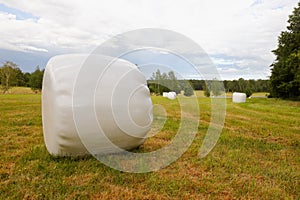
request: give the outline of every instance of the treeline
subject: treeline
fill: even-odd
[[[270,90],[270,81],[268,80],[261,80],[263,79],[253,80],[254,79],[246,80],[242,78],[241,78],[237,80],[228,80],[220,81],[212,80],[205,81],[203,80],[189,80],[189,81],[195,90],[202,90],[206,91],[206,96],[209,96],[208,91],[213,93],[213,95],[218,96],[220,92],[220,91],[231,92],[241,92],[245,93],[248,97],[252,95],[255,92],[269,92]]]
[[[227,80],[221,81],[217,83],[219,81],[214,80],[210,80],[206,81],[202,80],[189,80],[189,81],[195,90],[202,90],[206,91],[207,95],[205,96],[209,96],[208,91],[211,91],[213,95],[218,96],[220,92],[220,91],[231,92],[239,92],[246,93],[247,97],[251,96],[254,92],[270,92],[270,81],[268,80],[261,80],[263,79],[253,80],[254,79],[246,80],[242,78],[241,78],[237,80]]]
[[[21,69],[14,63],[10,61],[6,61],[0,68],[0,84],[2,91],[4,94],[8,92],[11,87],[19,86],[24,87],[29,87],[34,91],[36,92],[42,89],[42,85],[44,70],[40,70],[38,66],[35,71],[31,73],[25,72],[27,73],[23,73]]]
[[[250,79],[251,80],[246,80],[242,78],[241,78],[237,80],[226,80],[222,81],[226,92],[241,92],[247,90],[245,89],[249,89],[253,92],[269,92],[270,90],[270,81],[268,80],[264,80],[260,79],[256,80]],[[205,90],[206,88],[206,84],[204,80],[189,80],[190,84],[192,85],[195,90]],[[209,83],[213,81],[207,81]]]
[[[178,80],[173,71],[169,71],[168,73],[161,73],[159,69],[154,73],[153,73],[151,77],[148,81],[147,80],[149,89],[152,94],[162,95],[163,92],[168,92],[172,91],[177,93],[178,94],[182,91],[183,91],[185,96],[190,96],[194,94],[193,92],[194,88],[190,85],[190,83],[184,80]]]
[[[246,93],[248,97],[252,95],[252,93],[257,92],[270,92],[270,80],[264,80],[260,79],[256,80],[251,80],[253,79],[247,80],[241,78],[237,80],[227,80],[223,81],[213,80],[178,80],[173,71],[166,73],[161,73],[160,70],[157,70],[148,81],[148,86],[151,93],[160,94],[160,95],[164,92],[175,91],[177,94],[184,90],[184,94],[187,96],[193,95],[193,90],[204,90],[206,96],[212,95],[216,96],[220,95],[223,91],[228,92],[241,92]]]
[[[178,80],[173,71],[169,71],[168,73],[162,73],[158,69],[151,77],[148,81],[148,85],[150,92],[155,94],[162,95],[163,92],[168,92],[173,91],[179,94],[182,90],[184,93],[184,95],[189,96],[194,95],[193,90],[204,90],[206,96],[212,95],[216,96],[220,95],[222,91],[229,92],[243,92],[250,96],[254,92],[270,92],[270,80],[245,80],[241,78],[237,80],[227,80],[223,81],[211,80],[206,81],[202,80]],[[34,91],[40,91],[42,88],[43,77],[44,71],[37,67],[34,72],[30,73],[23,73],[21,69],[13,62],[7,61],[0,68],[0,85],[3,93],[7,93],[10,88],[17,86],[30,87]]]

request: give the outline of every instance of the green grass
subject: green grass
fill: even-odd
[[[255,92],[257,93],[253,93],[251,96],[251,97],[258,98],[258,97],[261,98],[265,98],[270,94],[266,92]],[[229,98],[232,98],[233,93],[232,92],[228,92],[227,94],[226,92],[226,96]]]
[[[25,87],[14,87],[10,88],[7,92],[9,94],[35,94],[35,93],[31,88]],[[41,93],[37,91],[36,93]]]
[[[250,96],[253,97],[257,97],[255,98],[260,97],[268,97],[266,96],[270,94],[269,93],[263,92],[258,92],[254,93]],[[197,97],[205,97],[204,93],[205,92],[201,90],[197,90],[194,92]],[[228,92],[227,94],[226,92],[226,97],[228,98],[232,98],[233,93],[232,92]]]
[[[269,93],[263,92],[256,92],[258,93],[254,93],[250,96],[253,97],[266,97],[270,94]]]
[[[141,174],[133,174],[120,172],[108,167],[91,157],[77,159],[73,158],[58,158],[50,156],[45,147],[43,140],[41,118],[41,96],[36,94],[0,95],[0,199],[235,199],[299,199],[300,190],[300,103],[296,102],[272,99],[248,99],[246,104],[232,104],[231,99],[227,99],[227,113],[225,125],[221,136],[212,152],[205,158],[199,159],[197,155],[210,121],[210,98],[199,98],[200,114],[201,119],[197,135],[192,145],[182,157],[169,166],[156,172]],[[162,118],[155,122],[158,127],[165,121],[165,125],[158,134],[150,138],[136,151],[141,152],[151,151],[167,144],[176,133],[180,115],[178,102],[159,97],[153,97],[153,103],[162,105],[168,114],[166,119]],[[163,109],[158,109],[158,114],[164,115]]]

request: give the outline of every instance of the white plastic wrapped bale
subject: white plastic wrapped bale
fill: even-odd
[[[169,92],[168,95],[168,99],[172,100],[176,99],[176,92]]]
[[[91,113],[83,113],[87,110],[94,109],[98,124],[112,143],[121,148],[126,150],[134,148],[140,145],[144,142],[148,131],[150,130],[152,121],[152,104],[145,78],[133,63],[118,59],[109,66],[102,64],[112,60],[112,58],[100,55],[94,55],[97,62],[89,62],[89,69],[92,73],[100,68],[103,72],[101,78],[101,85],[89,85],[89,77],[83,77],[87,80],[85,88],[95,88],[94,97],[84,97],[85,91],[82,91],[82,98],[95,98],[94,104],[87,103],[78,106],[83,110],[80,123],[86,126],[86,130],[79,133],[85,134],[90,142],[99,139],[99,134],[94,132],[98,127],[90,127],[88,119],[84,118]],[[42,114],[44,139],[46,147],[50,154],[60,156],[81,156],[89,154],[90,148],[94,148],[92,152],[98,154],[115,153],[116,149],[111,147],[111,144],[105,140],[97,142],[98,145],[86,148],[79,135],[74,120],[74,88],[82,65],[86,60],[89,55],[77,54],[64,55],[57,56],[50,59],[46,67],[44,75],[42,94]]]
[[[166,98],[168,97],[168,92],[163,92],[163,97],[167,97]]]
[[[246,102],[246,95],[247,94],[243,93],[234,92],[232,97],[232,101],[235,103],[242,103]]]

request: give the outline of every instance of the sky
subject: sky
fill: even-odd
[[[13,61],[24,71],[31,72],[38,66],[43,69],[50,57],[57,55],[71,53],[89,53],[102,43],[118,34],[142,28],[160,28],[175,31],[189,38],[201,46],[217,68],[222,79],[237,79],[241,77],[247,79],[267,79],[270,75],[270,66],[275,58],[271,51],[277,48],[278,35],[286,29],[288,17],[297,5],[298,0],[187,0],[112,0],[108,1],[100,0],[62,0],[58,1],[48,0],[0,0],[0,62]],[[156,53],[151,56],[158,62],[165,55]],[[135,59],[131,54],[131,62],[140,62],[141,57]],[[177,65],[174,60],[170,59],[169,65]],[[185,76],[191,78],[192,74]]]

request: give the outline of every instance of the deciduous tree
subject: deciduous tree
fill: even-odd
[[[287,31],[283,31],[280,35],[278,39],[278,45],[277,49],[272,52],[277,56],[275,62],[271,65],[272,69],[272,73],[270,78],[271,84],[271,95],[275,97],[286,98],[300,98],[300,1],[295,9],[294,8],[293,14],[289,16]]]
[[[3,65],[0,69],[0,74],[1,84],[3,91],[4,95],[16,81],[16,70],[15,70],[17,66],[15,63],[8,61],[3,64]]]

